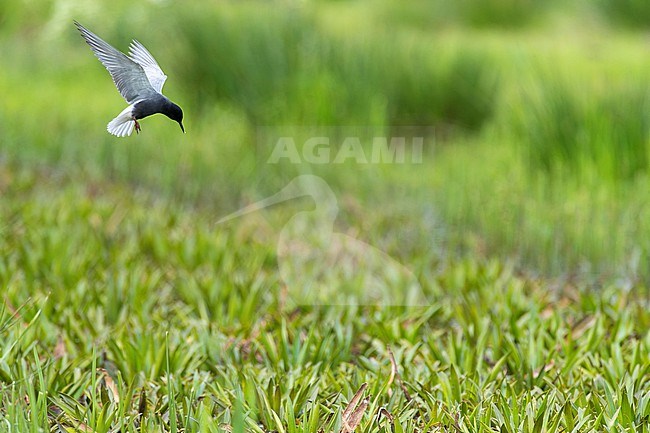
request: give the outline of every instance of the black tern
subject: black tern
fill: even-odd
[[[108,132],[119,137],[130,136],[135,126],[136,132],[140,132],[141,128],[138,120],[157,113],[161,113],[179,123],[181,130],[185,132],[182,122],[183,113],[180,107],[161,94],[162,88],[167,78],[156,61],[146,48],[136,40],[131,41],[128,56],[113,47],[78,23],[73,21],[81,34],[96,56],[109,72],[118,90],[130,106],[125,109],[107,125]]]

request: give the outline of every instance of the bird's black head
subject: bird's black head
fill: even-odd
[[[177,105],[172,102],[170,102],[168,106],[164,108],[165,110],[164,114],[171,119],[178,122],[183,132],[185,132],[182,122],[183,118],[183,113],[181,108]]]

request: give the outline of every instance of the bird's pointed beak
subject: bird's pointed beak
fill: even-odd
[[[185,132],[185,130],[183,125],[182,122],[178,122],[182,131],[183,131],[184,134]]]

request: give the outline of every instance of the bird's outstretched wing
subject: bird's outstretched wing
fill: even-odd
[[[151,95],[155,92],[154,88],[150,82],[144,67],[110,45],[75,21],[75,24],[83,37],[93,51],[95,55],[108,70],[118,90],[128,103],[132,104]]]
[[[162,94],[162,88],[167,78],[154,58],[144,46],[136,40],[133,40],[130,47],[129,57],[142,67],[153,89]]]

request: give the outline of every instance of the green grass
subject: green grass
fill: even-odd
[[[547,71],[534,81],[539,88],[527,88],[522,91],[521,99],[512,102],[508,111],[508,121],[518,138],[532,170],[540,169],[553,175],[566,171],[577,177],[583,176],[585,171],[598,170],[600,176],[612,182],[628,179],[648,171],[648,145],[650,141],[650,128],[648,122],[650,95],[646,73],[636,71],[632,65],[624,74],[615,75],[602,68],[600,74],[585,78],[585,73],[573,71],[564,75]]]
[[[208,13],[203,9],[189,9],[179,27],[186,45],[186,60],[179,69],[179,75],[185,77],[187,94],[203,104],[211,104],[214,100],[232,103],[243,109],[252,125],[269,125],[346,126],[350,125],[395,126],[434,126],[479,129],[490,118],[497,89],[497,75],[488,55],[463,46],[451,50],[430,40],[423,42],[395,35],[342,34],[339,30],[323,30],[317,12],[298,8],[281,8],[256,5],[248,7],[216,9]],[[353,81],[351,77],[364,77]]]
[[[46,173],[37,176],[3,165],[3,179],[15,179],[3,185],[2,259],[0,269],[4,301],[0,316],[1,430],[40,431],[52,428],[101,431],[220,431],[244,425],[251,431],[338,431],[346,404],[362,383],[368,383],[370,403],[360,421],[360,431],[384,431],[392,418],[378,416],[382,407],[404,431],[459,429],[465,431],[647,430],[650,405],[647,361],[650,348],[647,300],[615,285],[592,291],[569,287],[550,291],[545,283],[515,276],[510,268],[495,261],[428,261],[415,269],[426,293],[434,301],[430,307],[415,309],[348,306],[287,308],[281,301],[275,252],[259,241],[260,234],[250,227],[214,228],[212,214],[182,209],[152,196],[105,184],[79,186]],[[394,354],[399,378],[391,379],[390,348]],[[493,303],[496,292],[502,301]]]
[[[596,3],[603,13],[606,16],[615,24],[622,25],[630,28],[643,29],[647,29],[650,24],[650,7],[647,2],[639,0],[623,0],[619,1],[609,0],[600,0]]]
[[[485,1],[469,0],[461,0],[458,7],[460,17],[463,22],[476,27],[522,27],[527,25],[540,18],[552,2],[544,2],[537,0],[489,0]]]
[[[650,419],[649,198],[646,49],[643,34],[605,26],[592,15],[599,5],[529,2],[415,2],[402,6],[389,1],[216,4],[116,1],[109,6],[90,1],[83,10],[55,1],[18,8],[12,3],[0,5],[0,50],[3,54],[0,95],[0,431],[195,432],[339,432],[349,422],[355,432],[516,432],[649,431]],[[279,190],[301,173],[322,177],[334,195],[336,216],[331,227],[309,220],[317,239],[331,232],[365,241],[404,265],[417,280],[430,305],[414,308],[362,304],[363,282],[378,280],[375,271],[353,259],[328,273],[320,295],[329,297],[329,305],[297,305],[291,294],[312,282],[307,274],[284,278],[281,240],[286,227],[323,203],[303,198],[218,225],[219,218]],[[184,108],[186,135],[161,115],[143,120],[143,134],[118,141],[105,132],[105,124],[124,107],[106,73],[72,27],[73,17],[123,50],[135,36],[152,51],[169,77],[164,92]],[[357,136],[367,152],[375,135],[426,133],[422,164],[267,164],[278,135],[295,137],[299,152],[308,137],[328,135],[335,155],[346,136]],[[307,262],[319,251],[305,236],[288,243]],[[385,267],[388,295],[404,290],[406,284]]]

